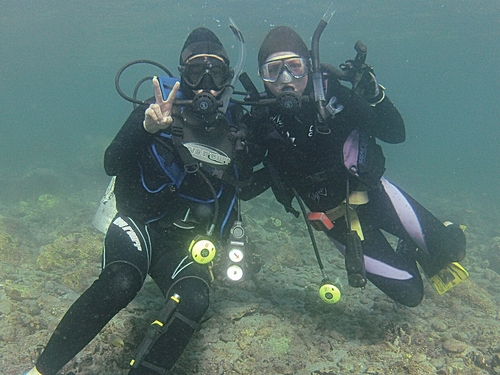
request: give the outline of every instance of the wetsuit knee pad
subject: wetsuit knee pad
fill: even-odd
[[[168,295],[171,295],[176,292],[181,298],[178,308],[178,312],[193,321],[199,322],[209,306],[209,284],[203,279],[196,276],[186,276],[176,281],[170,289]]]
[[[100,283],[103,285],[102,294],[103,301],[112,302],[124,308],[131,301],[132,301],[141,288],[143,283],[141,274],[135,267],[130,264],[123,262],[116,262],[107,266],[101,273],[96,283]]]

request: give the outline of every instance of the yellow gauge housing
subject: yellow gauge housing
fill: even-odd
[[[319,295],[322,300],[326,303],[330,304],[334,304],[338,302],[339,301],[341,297],[341,293],[340,291],[335,285],[331,284],[324,284],[320,287],[319,291]]]
[[[216,248],[214,244],[210,240],[204,239],[194,239],[191,243],[189,249],[192,258],[196,263],[201,264],[206,264],[212,261],[216,254]]]

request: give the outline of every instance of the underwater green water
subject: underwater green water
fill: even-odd
[[[253,368],[254,373],[291,373],[296,368],[341,370],[348,373],[400,371],[425,374],[467,368],[453,373],[476,374],[498,358],[499,297],[500,201],[500,98],[500,49],[500,0],[338,0],[333,3],[337,11],[321,37],[321,60],[336,65],[354,57],[354,43],[360,38],[368,47],[368,61],[407,123],[407,141],[400,145],[382,145],[387,159],[387,176],[438,216],[467,226],[468,253],[464,264],[472,277],[444,296],[436,296],[427,282],[425,303],[415,309],[398,309],[370,283],[365,291],[346,287],[339,305],[320,305],[315,288],[321,277],[303,222],[290,217],[269,193],[242,205],[249,236],[266,262],[254,288],[216,289],[211,308],[216,312],[204,325],[204,333],[192,340],[179,365],[189,370],[207,365],[216,373],[229,373],[235,357],[235,368]],[[133,108],[116,93],[114,79],[119,68],[135,59],[151,59],[163,64],[176,74],[180,50],[189,32],[200,25],[212,29],[224,43],[234,66],[240,49],[228,26],[230,16],[243,32],[248,50],[245,68],[259,88],[256,59],[260,44],[271,27],[284,24],[294,27],[307,43],[331,0],[183,0],[0,0],[0,315],[2,319],[0,363],[6,363],[0,374],[22,373],[36,356],[33,351],[38,344],[43,344],[69,305],[99,274],[101,235],[91,228],[91,217],[109,181],[103,170],[103,153]],[[111,323],[71,366],[84,365],[83,373],[97,373],[93,369],[128,365],[134,345],[120,346],[120,338],[138,342],[143,332],[140,323],[130,329],[128,322],[142,321],[146,326],[162,302],[155,285],[149,283],[135,302],[150,309],[149,316],[133,304],[117,322],[127,322],[124,330]],[[331,279],[347,286],[343,259],[323,236],[316,236]],[[146,67],[130,68],[122,78],[122,88],[130,95],[137,81],[160,71]],[[441,348],[442,343],[468,344],[466,353]],[[146,83],[139,92],[143,99],[152,92]]]
[[[189,31],[202,25],[214,30],[224,43],[235,64],[239,48],[228,26],[231,16],[245,36],[247,47],[246,70],[256,79],[256,54],[263,38],[272,26],[283,24],[294,26],[308,43],[319,20],[328,7],[329,1],[274,0],[232,1],[132,1],[2,0],[0,4],[0,121],[2,132],[0,139],[0,199],[24,200],[23,194],[43,194],[41,185],[19,189],[23,176],[40,169],[59,178],[64,189],[105,188],[107,179],[102,169],[102,153],[133,107],[115,92],[114,76],[123,64],[135,59],[153,59],[163,64],[176,74],[179,52]],[[500,107],[499,93],[500,85],[498,40],[500,36],[500,2],[491,0],[423,0],[415,1],[385,0],[367,1],[335,1],[337,12],[323,34],[320,45],[322,60],[337,65],[354,56],[353,44],[360,38],[369,48],[368,62],[373,66],[381,84],[387,86],[387,93],[403,114],[407,125],[407,140],[403,145],[384,146],[388,167],[387,176],[413,194],[421,192],[443,194],[460,191],[485,197],[487,201],[498,200],[500,158],[498,154]],[[133,70],[123,79],[124,89],[130,93],[137,79],[158,72],[146,68]]]

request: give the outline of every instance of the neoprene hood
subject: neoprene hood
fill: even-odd
[[[309,50],[300,36],[292,29],[286,26],[279,26],[272,29],[267,35],[262,44],[258,54],[258,61],[259,67],[263,65],[267,58],[272,54],[278,52],[283,52],[288,51],[296,53],[296,54],[309,60],[310,56]]]
[[[223,58],[227,65],[229,65],[230,61],[225,49],[216,35],[211,30],[201,27],[194,30],[190,33],[183,46],[179,61],[180,65],[184,65],[185,61],[194,55],[205,54],[211,54],[219,56]]]

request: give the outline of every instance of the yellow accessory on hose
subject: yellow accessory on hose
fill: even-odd
[[[216,248],[214,244],[209,240],[201,236],[197,236],[191,243],[189,247],[189,252],[192,258],[196,263],[201,264],[206,264],[211,262],[214,258],[216,254]]]
[[[319,295],[322,300],[326,303],[330,304],[334,304],[338,302],[339,301],[341,297],[341,293],[339,289],[339,288],[332,284],[324,284],[320,287],[319,291]]]

